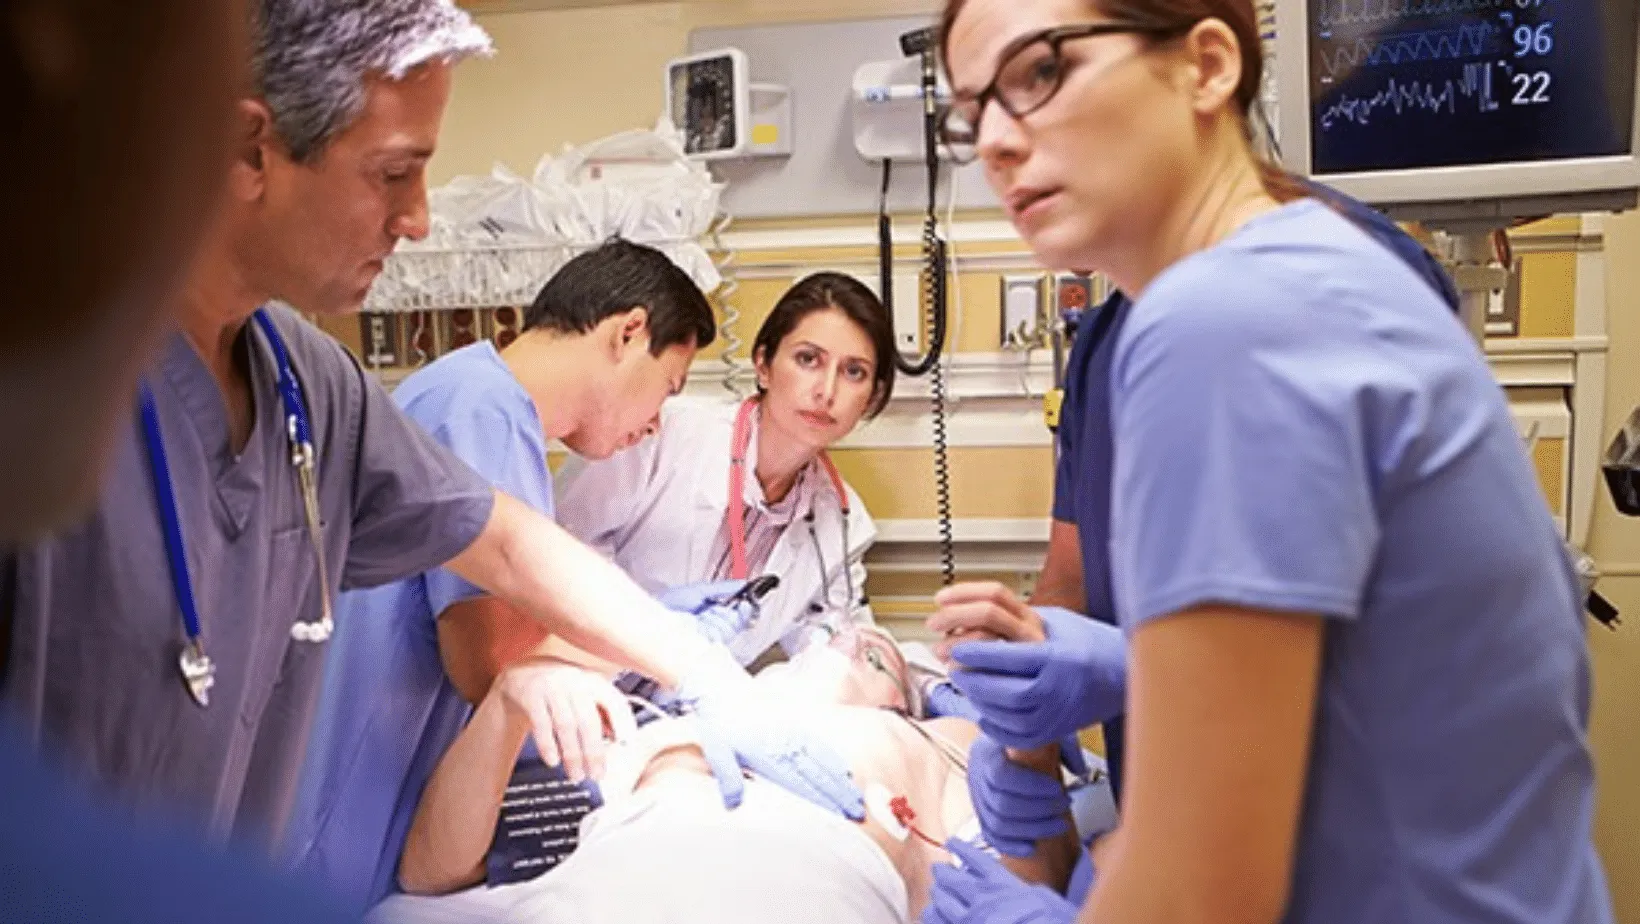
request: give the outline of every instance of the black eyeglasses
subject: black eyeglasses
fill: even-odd
[[[1062,53],[1062,44],[1073,39],[1116,34],[1141,34],[1157,38],[1170,38],[1187,32],[1192,26],[1166,25],[1118,21],[1056,27],[1023,36],[1003,50],[996,74],[986,86],[972,97],[955,98],[940,112],[939,138],[954,160],[963,163],[973,160],[979,125],[986,106],[993,98],[1012,118],[1019,119],[1045,106],[1062,87],[1067,71]]]

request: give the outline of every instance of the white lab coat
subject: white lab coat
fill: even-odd
[[[605,461],[589,463],[571,456],[555,479],[556,518],[565,529],[612,559],[650,592],[713,579],[712,555],[726,515],[732,436],[738,401],[686,397],[672,399],[663,407],[659,434]],[[781,585],[764,600],[758,621],[729,646],[741,664],[748,664],[778,642],[790,655],[802,649],[814,624],[874,621],[865,594],[864,555],[875,539],[876,529],[859,496],[844,483],[849,496],[848,549],[843,555],[843,515],[829,477],[817,460],[804,476],[820,485],[812,494],[812,521],[800,510],[776,542],[763,572],[779,575]]]

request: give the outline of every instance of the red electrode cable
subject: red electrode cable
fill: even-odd
[[[890,808],[896,820],[923,841],[936,848],[943,849],[943,846],[919,830],[913,823],[916,818],[916,814],[910,806],[906,796],[901,795],[893,798],[890,802]]]

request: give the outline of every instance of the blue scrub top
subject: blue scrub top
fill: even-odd
[[[484,595],[481,590],[442,568],[375,589],[342,596],[318,714],[298,790],[297,805],[285,842],[297,869],[317,876],[363,909],[396,890],[396,869],[424,785],[472,712],[444,675],[438,646],[437,619],[452,604]],[[551,517],[553,493],[545,437],[534,404],[488,341],[450,353],[406,378],[393,395],[406,414],[498,488]]]
[[[130,818],[126,808],[76,788],[74,771],[36,756],[26,731],[8,715],[0,715],[0,830],[12,836],[0,837],[0,903],[6,921],[33,924],[75,924],[118,921],[124,924],[217,924],[226,920],[248,924],[344,924],[358,919],[312,885],[276,874],[239,849],[208,847],[194,835],[184,834],[178,824]]]
[[[1303,200],[1257,218],[1221,244],[1170,267],[1132,306],[1110,356],[1109,572],[1116,614],[1126,630],[1207,603],[1318,614],[1328,634],[1288,921],[1334,924],[1424,922],[1609,922],[1610,903],[1591,837],[1594,784],[1587,739],[1589,668],[1576,578],[1500,390],[1477,346],[1423,277],[1362,230],[1315,200]],[[1072,494],[1055,514],[1091,518]]]
[[[249,321],[239,335],[255,400],[253,428],[243,446],[232,445],[227,409],[213,374],[182,334],[174,334],[146,375],[155,397],[206,646],[217,668],[209,709],[201,709],[187,693],[176,667],[183,631],[139,416],[134,404],[117,434],[109,470],[93,509],[81,521],[45,540],[0,553],[0,627],[11,627],[3,679],[6,703],[36,741],[48,743],[122,803],[173,815],[208,831],[270,848],[288,820],[330,645],[292,639],[292,624],[319,619],[323,596],[396,581],[447,561],[470,545],[491,518],[494,493],[483,479],[401,414],[388,395],[341,345],[285,306],[266,307],[284,340],[308,407],[317,453],[318,495],[329,586],[321,586],[289,445],[270,344]]]

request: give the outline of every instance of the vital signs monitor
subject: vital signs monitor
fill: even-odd
[[[1277,131],[1285,165],[1404,218],[1507,219],[1556,211],[1617,210],[1634,206],[1640,182],[1637,117],[1637,0],[1276,0]]]

